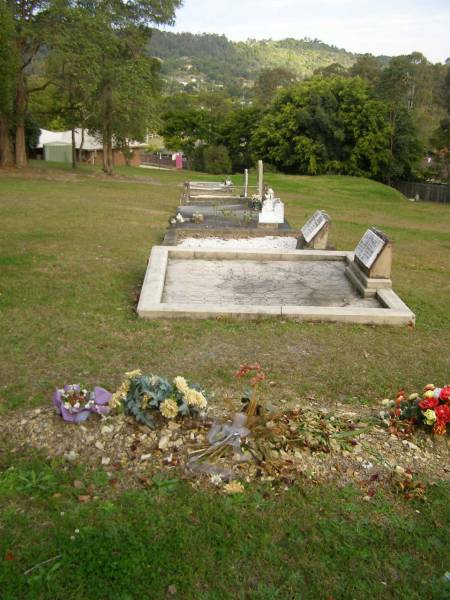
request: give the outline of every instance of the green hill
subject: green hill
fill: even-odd
[[[290,38],[279,41],[267,40],[249,40],[245,42],[232,42],[225,35],[209,34],[173,33],[156,30],[153,34],[149,53],[162,60],[162,74],[170,82],[184,86],[191,84],[196,87],[226,87],[231,91],[252,86],[262,69],[277,67],[284,67],[292,71],[300,78],[312,75],[314,70],[336,62],[345,67],[350,67],[355,61],[358,55],[317,40],[306,39],[298,40]]]

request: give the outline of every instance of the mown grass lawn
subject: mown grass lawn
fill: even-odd
[[[87,167],[77,172],[37,163],[25,172],[0,173],[0,412],[48,403],[54,386],[79,380],[113,389],[125,371],[136,368],[173,377],[179,374],[200,382],[218,398],[239,392],[231,375],[240,363],[259,359],[274,383],[272,403],[312,397],[323,403],[373,404],[402,387],[414,390],[429,382],[448,383],[450,371],[450,206],[409,202],[394,190],[368,180],[345,177],[295,177],[267,174],[267,179],[286,202],[287,219],[298,228],[316,208],[326,209],[333,219],[332,242],[338,249],[353,249],[368,225],[377,225],[395,240],[393,275],[394,288],[417,315],[416,329],[323,324],[301,324],[276,320],[250,322],[174,320],[151,322],[136,319],[135,306],[151,246],[162,241],[167,221],[177,205],[182,181],[193,174],[122,168],[112,180]],[[445,598],[447,593],[442,578],[448,565],[448,487],[430,487],[426,504],[406,503],[381,494],[370,503],[364,502],[357,490],[299,484],[277,496],[260,486],[251,487],[244,497],[231,498],[192,488],[184,482],[119,495],[109,488],[103,472],[86,473],[33,456],[13,454],[3,438],[0,456],[0,598],[97,599],[166,598],[176,586],[176,597],[199,599],[240,598],[288,599]],[[71,482],[80,477],[95,487],[99,500],[80,505]],[[24,577],[24,571],[43,560],[62,556]]]

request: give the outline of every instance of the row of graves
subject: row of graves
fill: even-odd
[[[246,170],[243,188],[236,189],[230,180],[223,182],[188,182],[184,185],[180,204],[170,221],[163,244],[152,249],[137,310],[140,316],[148,319],[185,317],[196,318],[236,317],[245,318],[281,317],[285,319],[373,324],[414,325],[416,317],[391,288],[392,243],[384,233],[373,227],[364,233],[354,251],[333,250],[329,245],[330,215],[318,209],[298,231],[293,230],[285,219],[284,203],[264,182],[263,163],[259,160],[257,189],[251,194]]]

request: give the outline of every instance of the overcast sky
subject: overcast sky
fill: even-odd
[[[177,13],[176,26],[170,29],[177,31],[223,33],[232,40],[261,39],[280,39],[291,37],[299,39],[304,37],[317,38],[322,41],[354,52],[391,55],[406,54],[416,50],[422,52],[432,62],[444,62],[450,55],[450,0],[247,0],[184,0],[184,5]]]

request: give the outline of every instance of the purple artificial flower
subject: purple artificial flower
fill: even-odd
[[[111,394],[103,388],[99,387],[95,387],[90,401],[85,406],[77,408],[73,406],[69,409],[65,405],[63,394],[69,392],[80,392],[82,387],[78,384],[70,385],[66,385],[61,389],[57,389],[54,394],[53,399],[53,403],[64,420],[68,422],[77,423],[82,423],[89,417],[91,413],[95,413],[103,415],[108,415],[111,409],[108,405],[111,398]]]

